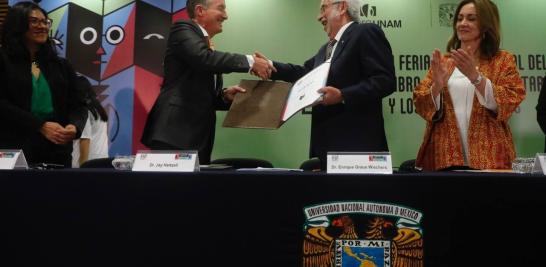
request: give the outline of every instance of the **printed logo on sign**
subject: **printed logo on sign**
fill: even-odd
[[[376,16],[377,12],[376,10],[376,6],[371,6],[368,4],[364,4],[361,9],[360,12],[361,16],[369,17],[367,16]]]
[[[387,157],[383,155],[370,155],[369,157],[369,161],[372,162],[385,162],[387,161]]]
[[[390,259],[391,251],[391,242],[387,240],[378,240],[374,241],[366,240],[336,240],[336,258],[335,266],[338,267],[361,267],[359,266],[380,267],[391,266],[391,257]]]
[[[360,201],[349,201],[345,202],[336,202],[316,205],[304,208],[306,219],[304,227],[303,256],[303,267],[320,267],[324,266],[351,267],[422,267],[424,263],[423,252],[423,230],[420,226],[423,214],[417,210],[399,205]]]
[[[15,153],[13,152],[0,152],[0,158],[13,158],[15,157]]]
[[[360,18],[362,23],[372,23],[377,25],[382,28],[402,28],[402,20],[398,19],[388,19],[384,18],[385,16],[378,16],[378,9],[376,6],[366,3],[361,6],[360,11]]]
[[[457,5],[458,4],[448,3],[446,4],[441,4],[439,7],[439,20],[440,26],[445,27],[451,27],[453,22],[454,17]]]
[[[192,155],[190,154],[185,154],[187,153],[181,154],[179,153],[175,155],[175,160],[190,160],[192,159]]]

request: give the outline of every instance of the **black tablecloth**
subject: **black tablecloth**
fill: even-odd
[[[546,177],[534,175],[449,173],[429,173],[382,175],[328,175],[320,173],[280,172],[207,172],[183,174],[173,173],[142,173],[102,170],[56,170],[52,171],[0,171],[0,239],[1,249],[0,266],[104,266],[108,265],[131,266],[301,266],[304,216],[303,208],[311,205],[336,201],[359,200],[403,205],[424,212],[422,224],[424,241],[425,266],[543,266],[541,252],[545,247],[546,231],[542,216],[546,209]]]

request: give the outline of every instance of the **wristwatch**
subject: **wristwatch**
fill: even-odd
[[[477,78],[473,81],[471,81],[472,84],[476,86],[480,84],[482,82],[483,78],[481,74],[479,73]]]

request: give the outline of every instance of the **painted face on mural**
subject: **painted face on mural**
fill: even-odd
[[[169,32],[172,18],[170,13],[147,4],[143,2],[137,3],[137,10],[135,22],[135,42],[134,63],[138,66],[160,76],[163,74],[163,54],[166,49],[167,43],[167,39]],[[157,51],[155,55],[151,56],[150,51]]]
[[[133,61],[133,51],[134,21],[134,5],[128,6],[106,16],[101,15],[76,5],[71,4],[69,12],[67,48],[67,57],[71,59],[75,68],[81,73],[96,81],[104,80],[132,65]]]
[[[476,10],[475,6],[472,2],[463,6],[458,14],[456,26],[457,34],[458,38],[463,42],[473,41],[479,39],[481,35],[480,31],[480,27]]]
[[[76,70],[96,81],[100,80],[100,69],[104,50],[101,45],[102,37],[102,29],[103,25],[102,16],[77,5],[69,4],[69,16],[67,30],[67,35],[66,52],[67,58],[70,58]]]
[[[35,9],[30,12],[28,17],[29,21],[28,22],[28,29],[25,35],[26,42],[28,46],[38,46],[45,43],[48,38],[48,32],[51,25],[51,21],[39,10]]]

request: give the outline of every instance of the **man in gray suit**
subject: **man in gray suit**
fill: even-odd
[[[228,53],[215,50],[210,41],[214,36],[222,31],[222,24],[228,17],[226,11],[226,5],[224,0],[188,0],[186,5],[190,19],[176,22],[171,28],[164,63],[164,79],[160,93],[147,119],[142,138],[142,143],[154,150],[198,150],[200,163],[209,164],[215,135],[216,110],[227,110],[236,93],[245,92],[241,87],[233,86],[223,90],[222,73],[241,72],[250,72],[266,80],[271,74],[272,68],[266,60],[254,56]]]

